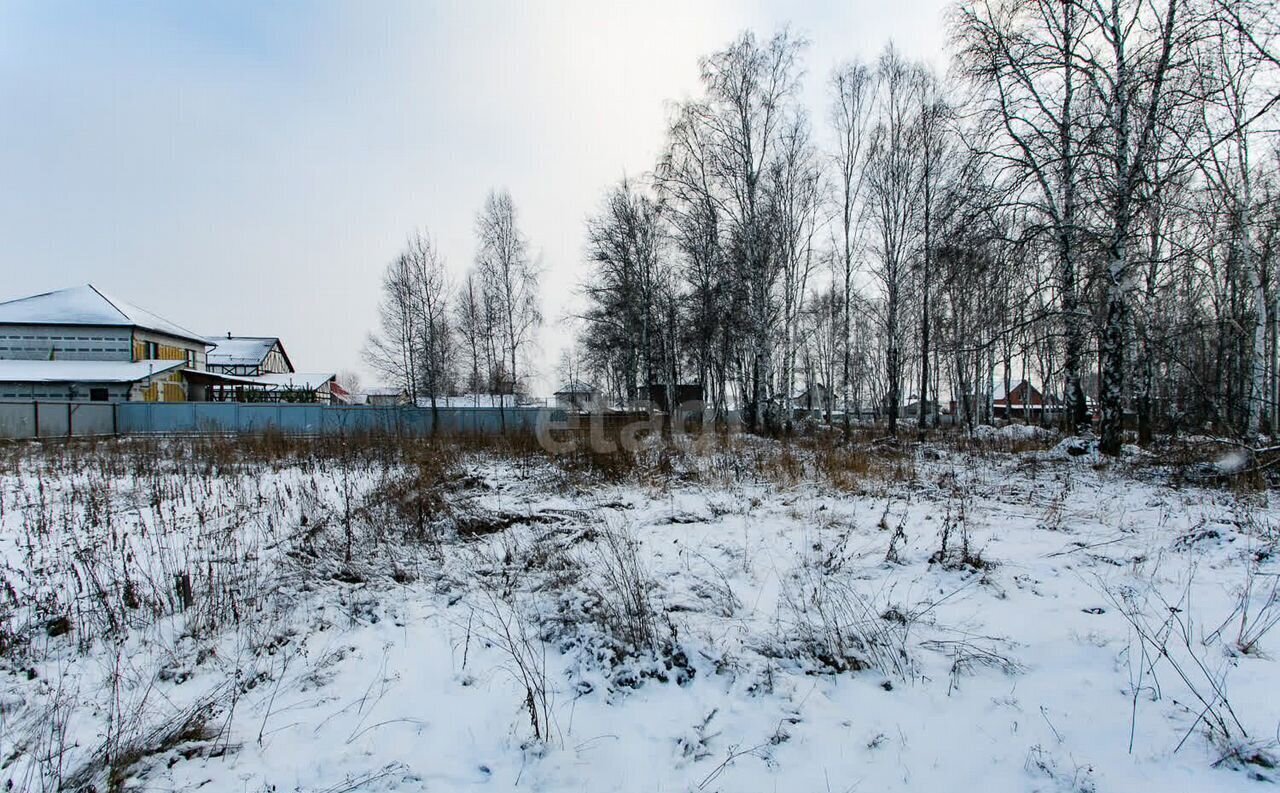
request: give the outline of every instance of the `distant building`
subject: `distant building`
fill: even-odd
[[[255,376],[274,373],[291,373],[295,370],[279,338],[234,336],[229,333],[224,337],[210,337],[206,340],[212,347],[207,356],[207,371],[239,376]]]
[[[811,383],[798,393],[791,397],[790,404],[792,410],[810,412],[827,410],[829,402],[829,391],[824,385],[817,383]]]
[[[410,398],[406,390],[402,388],[390,387],[374,387],[366,389],[364,403],[371,406],[397,406],[409,404]]]
[[[900,409],[899,418],[911,418],[918,417],[920,413],[921,403],[918,395],[912,394],[907,399]],[[929,399],[925,401],[924,405],[926,416],[931,416],[939,409],[936,400]]]
[[[565,384],[554,394],[556,408],[576,412],[594,412],[600,410],[601,404],[599,391],[592,385],[579,381],[572,381]]]
[[[223,337],[207,337],[210,348],[206,372],[187,375],[194,387],[192,398],[208,401],[317,403],[347,403],[349,395],[337,385],[335,372],[297,373],[279,338],[238,336],[229,333]]]
[[[1002,393],[1003,389],[992,397],[992,412],[995,417],[1006,419],[1027,417],[1028,413],[1034,422],[1057,414],[1062,406],[1061,400],[1051,394],[1047,397],[1025,380],[1021,380],[1009,390],[1008,394]]]
[[[959,415],[968,410],[980,415],[984,413],[989,395],[992,418],[1013,420],[1030,418],[1034,422],[1048,422],[1058,419],[1066,411],[1065,398],[1056,394],[1045,394],[1024,379],[1014,384],[1006,394],[1002,385],[994,384],[990,394],[965,394],[961,403],[952,398],[949,408],[950,413]],[[1096,402],[1086,394],[1086,412],[1096,418]]]
[[[238,376],[206,371],[184,373],[191,387],[193,401],[315,403],[328,404],[334,402],[335,373],[302,373],[298,372],[270,373],[254,376]]]
[[[81,401],[186,401],[189,389],[183,372],[204,370],[208,345],[203,337],[138,306],[108,295],[90,284],[26,297],[0,303],[0,399],[51,399]]]
[[[702,403],[704,399],[703,386],[697,383],[678,383],[672,389],[676,406],[687,406],[693,403]],[[660,411],[671,413],[670,408],[667,404],[668,396],[668,386],[664,384],[650,384],[649,389],[649,400]]]
[[[356,395],[350,392],[335,379],[329,383],[330,395],[330,404],[350,405],[355,404]]]
[[[183,401],[328,402],[334,400],[334,373],[296,373],[278,337],[226,337],[208,338],[87,284],[0,303],[0,399],[51,399],[55,400],[179,402]]]

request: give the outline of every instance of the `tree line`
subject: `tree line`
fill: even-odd
[[[826,106],[813,113],[801,100],[806,42],[787,29],[764,39],[749,31],[700,61],[700,95],[674,105],[661,155],[649,174],[611,186],[586,224],[586,255],[591,264],[576,358],[616,401],[627,402],[682,383],[701,384],[708,409],[721,416],[735,406],[753,429],[788,431],[794,420],[791,399],[799,389],[826,420],[845,428],[864,415],[881,416],[895,435],[904,421],[924,430],[954,401],[957,417],[970,425],[991,418],[995,393],[1023,380],[1062,400],[1055,418],[1070,430],[1087,428],[1097,416],[1102,450],[1116,454],[1129,424],[1147,441],[1154,432],[1209,428],[1253,438],[1280,422],[1280,294],[1276,254],[1280,217],[1280,138],[1276,130],[1279,13],[1273,3],[1248,0],[970,0],[948,14],[952,63],[944,75],[888,46],[874,62],[850,61],[826,76]]]
[[[508,191],[491,191],[475,221],[476,251],[473,263],[458,284],[451,277],[443,256],[427,231],[417,231],[410,236],[404,249],[383,272],[378,331],[369,336],[365,350],[371,365],[390,385],[403,391],[415,405],[428,402],[434,413],[442,396],[459,393],[493,396],[500,407],[525,392],[529,376],[528,358],[542,319],[538,300],[539,272],[530,254],[529,242],[520,229],[515,205]]]

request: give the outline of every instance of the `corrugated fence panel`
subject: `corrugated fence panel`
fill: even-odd
[[[194,425],[186,431],[203,432],[221,432],[225,433],[236,432],[239,403],[218,403],[194,402],[189,404],[193,407]],[[126,404],[120,407],[125,408]]]
[[[11,402],[9,403],[0,403],[0,438],[13,439],[35,438],[35,404],[31,402]]]
[[[115,417],[113,404],[104,402],[90,402],[88,403],[75,403],[72,407],[72,434],[77,436],[102,435],[112,435],[115,431]]]
[[[301,434],[306,435],[317,434],[322,431],[322,417],[320,405],[279,405],[277,413],[278,429],[282,432],[290,434]]]
[[[28,401],[0,402],[0,438],[9,439],[44,438],[63,438],[72,436],[110,435],[116,432],[114,407],[113,403],[38,400],[34,402]]]
[[[424,436],[437,431],[431,408],[383,406],[357,406],[239,403],[118,403],[120,433],[259,433],[270,430],[293,434],[386,434]],[[438,413],[439,432],[450,434],[493,433],[517,431],[535,431],[541,418],[562,422],[566,419],[563,411],[542,408],[482,408],[439,408]]]
[[[54,403],[50,402],[44,402],[39,404],[37,419],[37,436],[46,438],[65,437],[70,436],[71,420],[71,405],[67,402]]]
[[[566,415],[563,410],[543,408],[439,408],[435,417],[430,408],[246,403],[161,403],[127,402],[122,403],[56,402],[42,401],[0,402],[0,438],[65,437],[69,435],[228,433],[261,433],[269,430],[302,435],[335,434],[385,434],[423,436],[434,433],[459,434],[536,431],[540,421],[565,422]]]
[[[163,433],[175,433],[190,432],[192,427],[196,426],[196,414],[192,403],[149,403],[148,419],[152,428],[148,431]]]
[[[118,432],[123,434],[143,432],[148,432],[150,426],[147,409],[150,405],[146,403],[117,403],[115,407],[117,420],[116,424]]]
[[[236,424],[229,429],[234,432],[256,433],[280,428],[280,407],[274,404],[241,404],[239,408]]]

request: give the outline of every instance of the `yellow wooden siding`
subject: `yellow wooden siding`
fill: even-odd
[[[176,372],[155,377],[151,383],[142,390],[142,399],[146,402],[183,402],[187,401],[185,385],[181,373]],[[163,400],[160,399],[163,393]]]
[[[163,360],[185,360],[187,356],[187,350],[183,348],[162,344],[158,344],[158,359]],[[134,361],[147,360],[146,347],[146,342],[135,339],[133,345],[133,357]]]

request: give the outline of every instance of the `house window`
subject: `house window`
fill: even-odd
[[[144,341],[143,344],[144,352],[142,358],[146,360],[159,359],[159,346],[157,342],[149,341]]]
[[[106,402],[109,398],[108,388],[104,387],[94,387],[90,389],[90,400],[96,402]]]
[[[189,367],[195,367],[195,350],[185,349],[185,355],[186,365]]]

